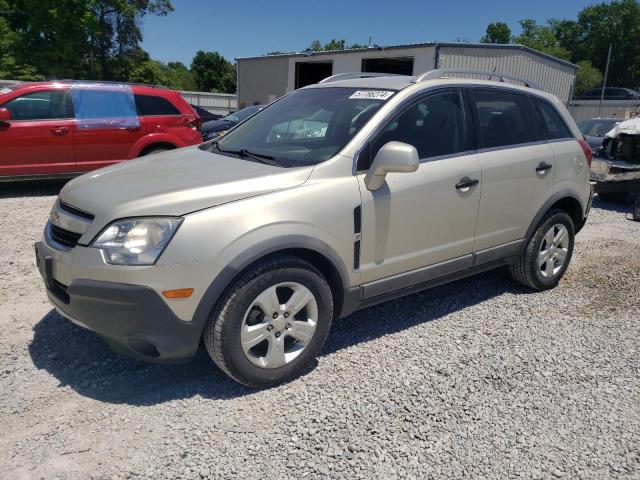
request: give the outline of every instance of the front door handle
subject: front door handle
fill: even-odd
[[[542,162],[535,169],[538,174],[542,176],[552,169],[552,165],[550,165],[544,162]]]
[[[69,132],[69,128],[67,127],[55,127],[51,129],[51,132],[56,135],[64,135],[68,133]]]
[[[462,192],[468,192],[471,188],[475,186],[479,183],[479,179],[471,179],[467,177],[461,179],[455,186],[456,189]]]

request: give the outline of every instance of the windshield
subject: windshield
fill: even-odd
[[[621,121],[614,119],[591,119],[579,123],[578,126],[583,135],[599,137],[604,137],[613,127]]]
[[[226,116],[222,119],[233,122],[238,122],[242,121],[250,116],[262,108],[263,107],[256,106],[254,107],[248,107],[239,111]]]
[[[203,148],[225,154],[243,151],[270,157],[271,163],[284,167],[315,165],[330,158],[340,151],[347,143],[371,118],[384,102],[393,95],[394,91],[384,90],[372,90],[337,87],[327,87],[298,90],[271,105],[234,129],[217,142],[205,144]]]

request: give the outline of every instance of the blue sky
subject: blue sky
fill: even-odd
[[[237,0],[218,1],[196,0],[172,0],[175,11],[166,17],[146,17],[143,22],[144,47],[153,58],[164,61],[180,61],[189,65],[197,49],[218,51],[229,60],[239,57],[261,55],[271,51],[303,51],[315,38],[325,42],[333,38],[345,38],[348,43],[367,43],[369,34],[373,35],[373,42],[382,45],[435,41],[453,41],[458,38],[464,38],[472,42],[477,42],[490,22],[505,21],[515,35],[519,32],[518,19],[532,18],[544,23],[549,18],[574,19],[583,7],[600,2],[584,0],[513,0],[509,1],[487,0],[411,0],[394,2],[375,0],[362,1],[336,0],[271,0],[259,1]]]

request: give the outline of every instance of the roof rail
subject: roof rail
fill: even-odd
[[[501,83],[506,81],[504,80],[510,80],[519,82],[530,88],[541,89],[538,85],[525,79],[497,72],[469,70],[455,69],[435,69],[417,75],[412,79],[412,83],[418,83],[427,80],[440,79],[444,77],[457,74],[474,75],[479,75],[488,76],[490,81],[492,77],[497,77]]]
[[[55,81],[62,82],[67,82],[74,83],[72,82],[85,83],[108,84],[119,84],[133,86],[140,86],[152,88],[157,88],[168,89],[170,88],[164,85],[154,84],[150,84],[134,82],[120,81],[98,80],[91,80],[64,79],[60,80],[49,80],[55,83]]]
[[[397,76],[397,74],[384,73],[366,72],[348,72],[346,73],[342,73],[330,76],[323,79],[317,83],[327,83],[335,81],[352,79],[361,78],[384,77],[391,76]]]

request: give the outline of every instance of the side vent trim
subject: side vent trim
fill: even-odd
[[[361,232],[361,206],[357,206],[354,210],[354,266],[354,270],[358,270],[360,266],[360,254]]]

